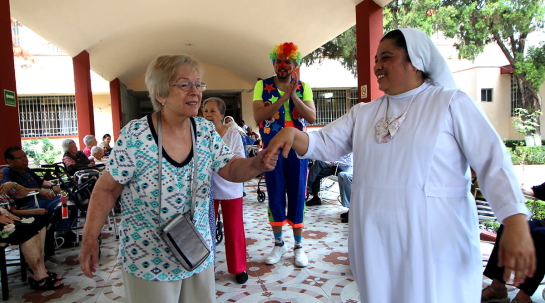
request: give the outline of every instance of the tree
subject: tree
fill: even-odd
[[[406,27],[419,28],[429,35],[436,31],[434,24],[435,16],[432,12],[436,8],[438,1],[434,0],[424,0],[418,1],[392,2],[384,8],[384,27],[385,33],[396,28]],[[341,62],[344,67],[357,76],[357,60],[356,37],[356,27],[355,25],[320,47],[303,58],[303,63],[310,65],[314,63],[320,63],[326,58],[335,59]]]
[[[529,34],[543,29],[545,20],[545,6],[542,0],[399,0],[389,3],[383,10],[385,32],[402,27],[418,28],[429,35],[436,32],[441,32],[447,36],[456,40],[455,46],[458,51],[459,58],[474,60],[476,56],[483,52],[485,45],[496,43],[505,55],[514,71],[513,75],[519,91],[520,107],[525,109],[531,114],[541,110],[541,98],[538,92],[545,79],[545,43],[538,47],[526,47],[527,39]],[[304,58],[305,63],[321,62],[325,57],[339,60],[345,66],[355,75],[357,60],[355,42],[355,25]],[[539,127],[533,133],[539,133]]]
[[[35,62],[31,55],[29,54],[27,50],[20,46],[18,42],[19,40],[18,29],[23,26],[21,23],[16,20],[12,18],[10,18],[11,22],[12,34],[12,42],[14,57],[23,59],[24,63],[19,66],[22,68],[28,68]]]
[[[461,58],[474,59],[489,44],[494,43],[498,45],[514,70],[513,76],[517,84],[519,97],[521,101],[520,107],[527,110],[530,115],[541,110],[541,98],[539,94],[539,88],[543,83],[545,70],[541,64],[545,57],[545,47],[533,47],[527,50],[526,46],[528,34],[538,31],[544,27],[544,20],[545,8],[542,0],[497,0],[487,1],[463,0],[459,1],[453,0],[448,0],[441,3],[437,10],[438,30],[442,32],[449,37],[454,38],[458,41],[455,45]],[[533,133],[539,133],[538,128]]]
[[[357,63],[356,40],[356,27],[352,25],[352,27],[312,52],[303,58],[303,63],[309,65],[316,63],[322,63],[324,58],[331,58],[340,61],[343,67],[352,72],[355,77],[357,76]]]

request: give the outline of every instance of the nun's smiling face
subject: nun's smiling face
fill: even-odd
[[[397,95],[413,89],[419,86],[423,82],[422,75],[409,61],[405,50],[397,47],[392,39],[385,39],[379,44],[375,58],[374,72],[378,82],[380,90],[389,95]]]

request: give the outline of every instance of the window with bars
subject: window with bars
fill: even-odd
[[[515,75],[511,75],[511,116],[516,116],[515,109],[518,108],[522,108],[522,98],[520,90],[518,86],[517,79],[513,76]]]
[[[53,96],[18,96],[19,116],[21,132],[21,137],[44,137],[67,136],[77,135],[78,131],[77,126],[77,120],[75,100],[75,96],[71,95],[57,95]]]
[[[313,98],[316,108],[317,119],[313,125],[326,125],[339,118],[350,110],[350,108],[358,102],[357,93],[358,93],[356,87],[351,89],[323,90],[313,90]]]

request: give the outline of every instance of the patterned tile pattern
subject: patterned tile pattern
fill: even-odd
[[[284,227],[284,237],[289,249],[280,262],[274,265],[267,265],[263,262],[273,246],[272,232],[266,220],[266,203],[257,202],[258,179],[245,184],[244,215],[247,247],[249,280],[243,285],[237,284],[233,275],[228,273],[225,261],[225,249],[223,243],[217,247],[216,278],[216,288],[217,302],[265,302],[269,303],[284,302],[339,302],[354,303],[359,302],[359,293],[350,269],[347,244],[348,225],[340,222],[339,215],[347,210],[337,200],[338,191],[336,186],[324,194],[323,205],[307,207],[306,224],[303,239],[303,244],[310,262],[307,268],[296,268],[293,263],[293,236],[290,228]],[[103,235],[102,256],[95,277],[90,280],[80,272],[77,256],[79,248],[65,249],[58,251],[57,258],[62,262],[54,271],[62,275],[66,286],[55,291],[32,291],[27,284],[22,282],[17,268],[11,268],[9,277],[10,297],[9,302],[126,302],[120,268],[116,264],[117,242],[112,232],[105,228]],[[536,302],[545,303],[541,296],[543,284],[532,299]],[[488,244],[482,244],[484,258],[488,257],[492,246]],[[517,290],[511,287],[510,298],[514,297]],[[264,192],[266,186],[261,182],[259,189]],[[9,255],[16,255],[18,250],[14,250]],[[482,285],[491,282],[485,278]]]

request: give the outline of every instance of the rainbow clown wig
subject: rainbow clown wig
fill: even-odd
[[[287,58],[290,58],[296,62],[298,66],[300,65],[302,61],[302,57],[300,52],[298,50],[298,46],[297,46],[291,42],[287,42],[279,45],[275,45],[275,46],[271,52],[269,53],[272,63],[274,63],[277,56],[282,55],[283,55]]]

